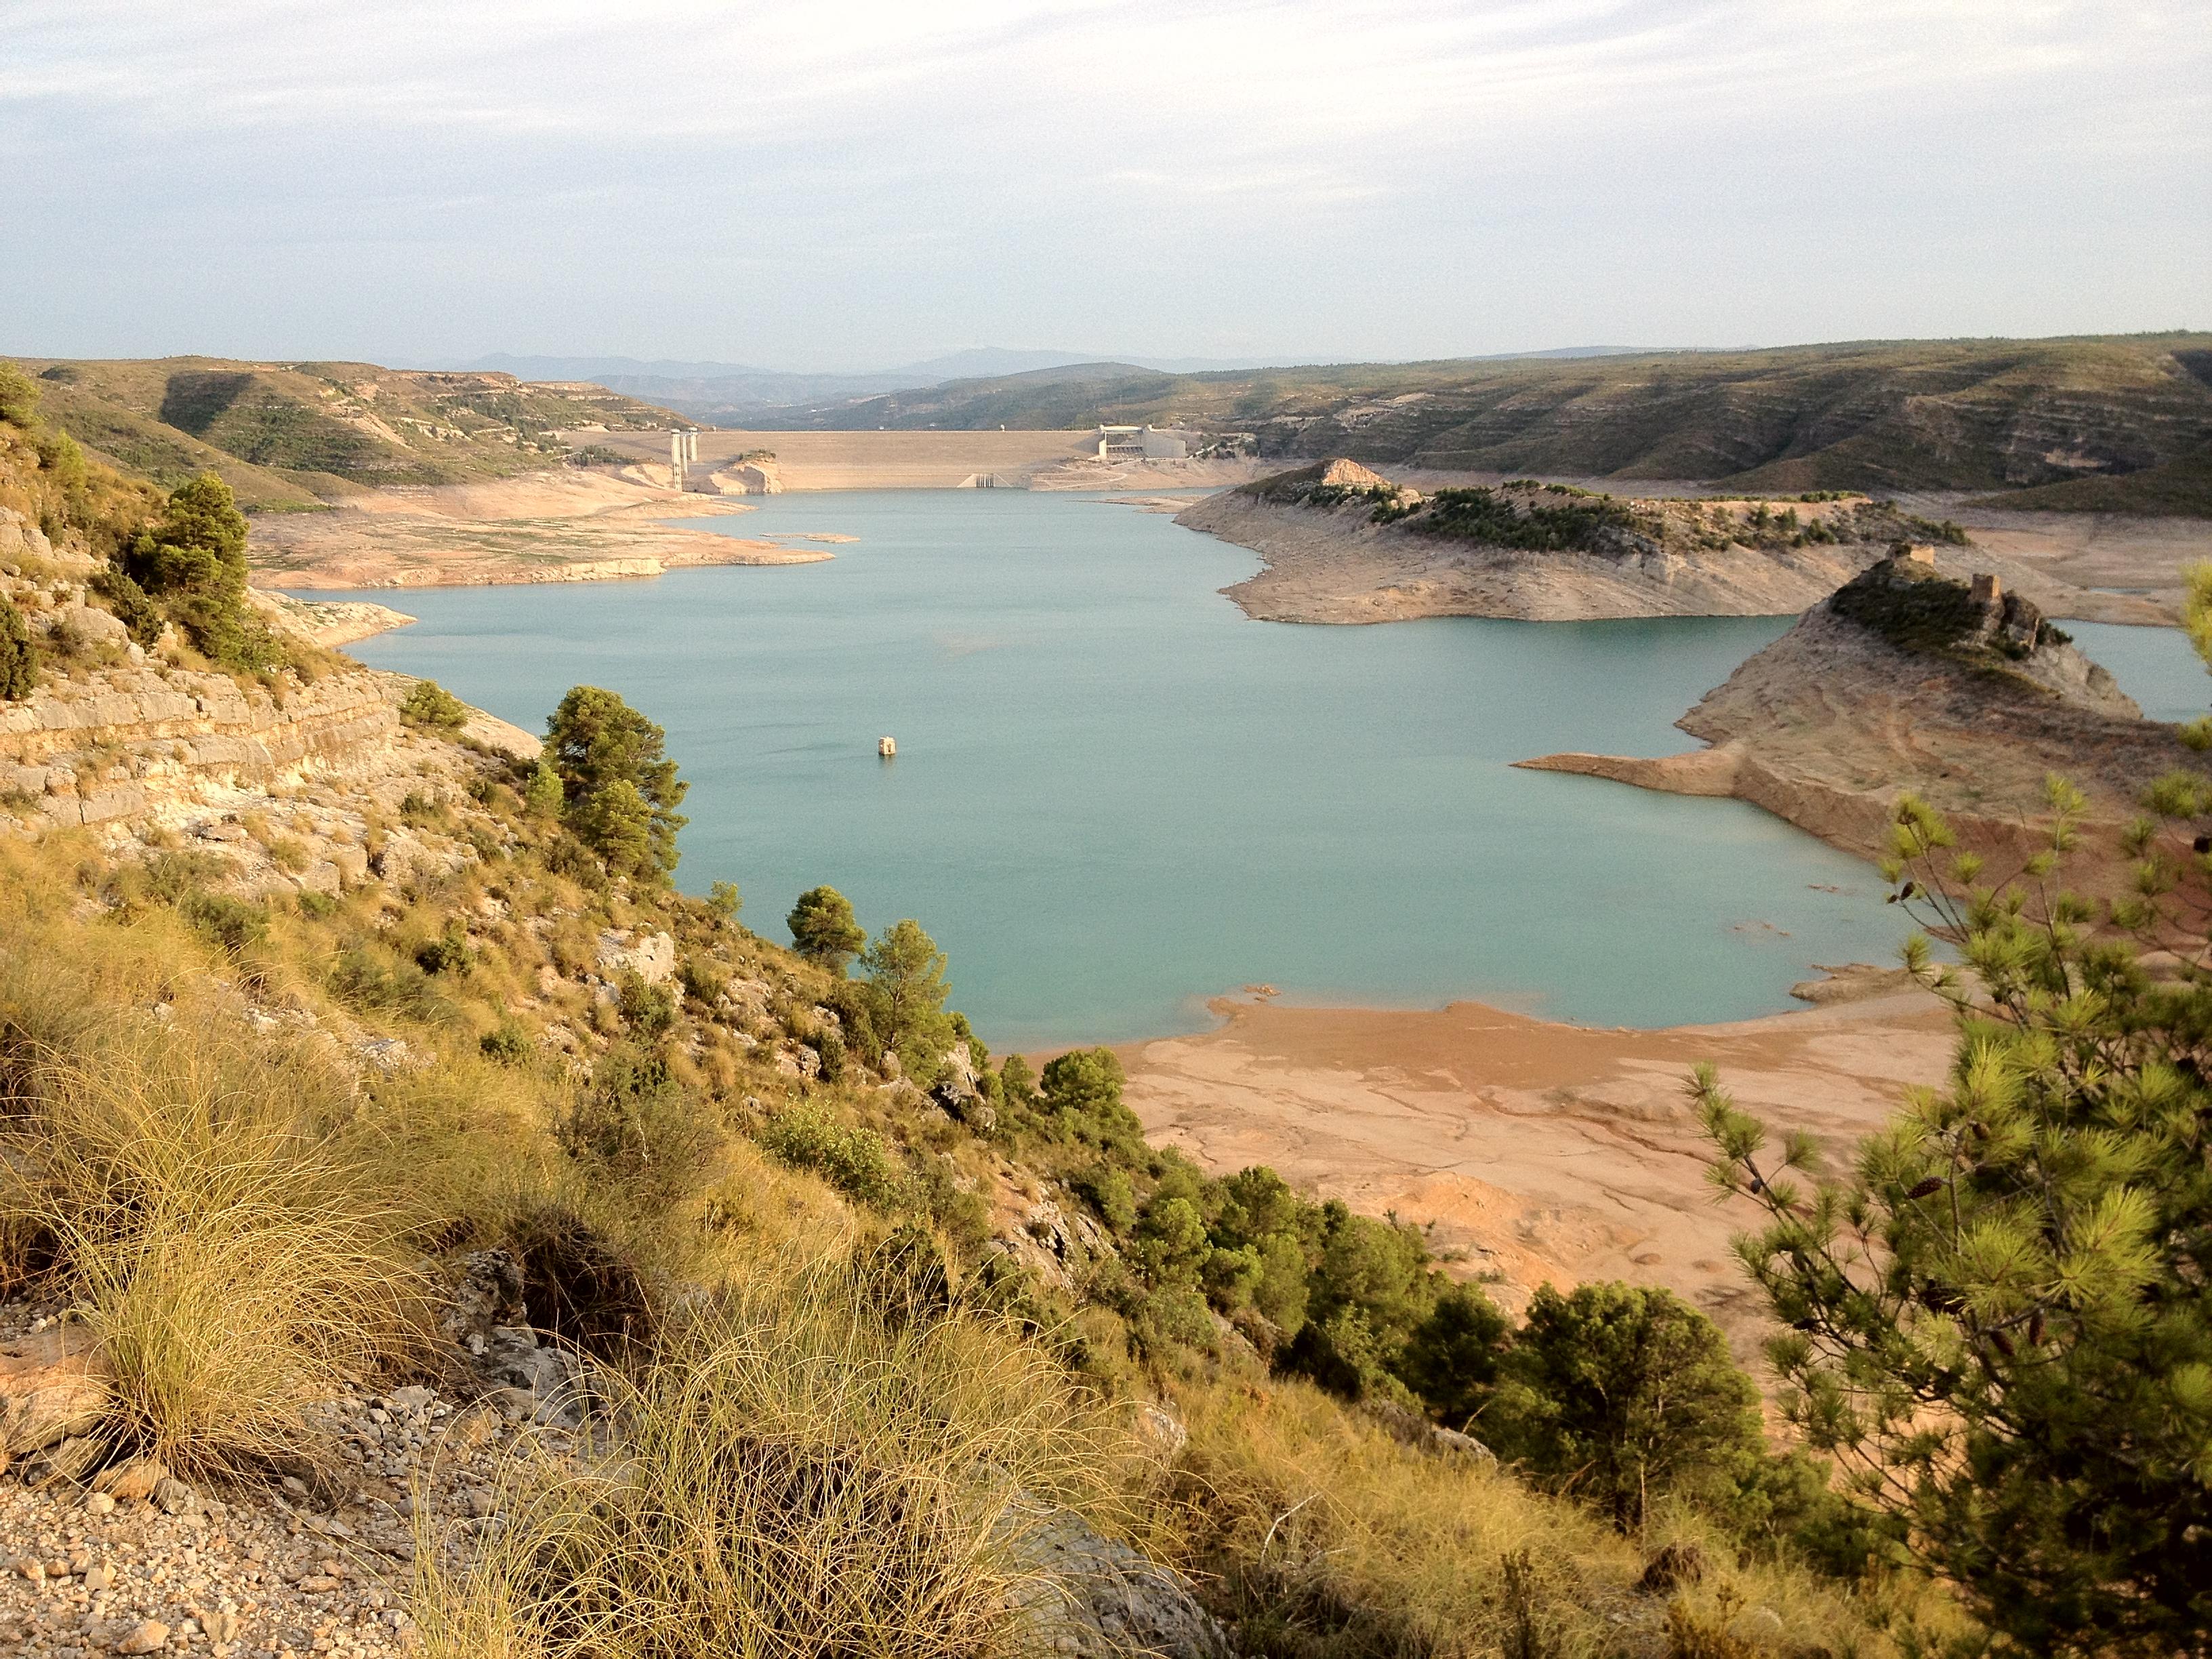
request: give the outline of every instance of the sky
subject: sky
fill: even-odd
[[[983,344],[1298,362],[1421,358],[1596,344],[1716,346],[1881,337],[2117,332],[2212,325],[2212,17],[2203,0],[1513,0],[1494,4],[1282,0],[731,3],[726,0],[0,0],[0,353],[75,356],[216,356],[461,362],[493,351],[706,359],[810,371],[867,369]]]

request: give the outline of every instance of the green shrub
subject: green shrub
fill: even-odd
[[[625,972],[621,977],[617,1009],[634,1036],[648,1040],[665,1033],[674,1024],[676,1007],[674,998],[666,988],[649,982],[635,972]]]
[[[1743,1480],[1756,1478],[1763,1446],[1756,1389],[1729,1358],[1725,1339],[1709,1318],[1664,1290],[1611,1283],[1583,1285],[1565,1296],[1549,1285],[1538,1287],[1503,1368],[1504,1382],[1482,1421],[1500,1455],[1517,1458],[1537,1478],[1593,1504],[1625,1528],[1641,1524],[1652,1498],[1675,1492],[1725,1508]]]
[[[720,1152],[724,1139],[718,1124],[674,1081],[664,1058],[627,1041],[608,1049],[594,1067],[590,1085],[556,1126],[558,1139],[568,1154],[619,1182],[653,1210],[666,1208],[690,1194],[705,1181]]]
[[[190,894],[178,908],[194,928],[216,942],[229,955],[236,957],[268,939],[269,913],[260,905],[226,895],[201,891]]]
[[[528,1034],[520,1024],[510,1018],[491,1030],[482,1034],[479,1038],[479,1050],[487,1057],[500,1064],[511,1066],[522,1065],[531,1058],[532,1048]]]
[[[1408,526],[1421,533],[1528,550],[1601,550],[1620,533],[1638,528],[1635,509],[1613,497],[1547,485],[1546,492],[1564,497],[1560,504],[1521,504],[1507,494],[1481,487],[1440,489],[1429,497]]]
[[[1133,1187],[1127,1172],[1103,1161],[1079,1171],[1068,1180],[1070,1187],[1115,1233],[1126,1233],[1137,1223],[1138,1206]]]
[[[17,702],[29,696],[37,685],[39,675],[38,652],[21,611],[3,597],[0,597],[0,699]]]
[[[368,945],[356,945],[342,950],[332,961],[327,979],[331,994],[358,1010],[400,1015],[428,1023],[448,1018],[453,1011],[435,989],[430,977],[413,960],[386,961],[379,952]]]
[[[1863,573],[1833,595],[1830,604],[1836,614],[1870,629],[1899,649],[1922,653],[1947,653],[1978,626],[1982,617],[1966,585],[1937,575],[1933,570],[1893,558]]]
[[[813,1043],[820,1061],[819,1077],[826,1084],[835,1085],[843,1079],[848,1067],[848,1048],[842,1037],[837,1030],[824,1029],[817,1035]]]
[[[432,679],[419,679],[403,701],[398,710],[401,721],[414,726],[448,733],[459,732],[466,722],[469,711],[462,702]]]
[[[109,610],[125,624],[133,642],[149,649],[158,641],[165,620],[159,607],[142,586],[119,567],[109,565],[96,572],[87,583],[88,592],[104,601]]]
[[[866,1128],[840,1124],[814,1105],[789,1106],[774,1114],[757,1138],[765,1151],[787,1166],[815,1172],[852,1199],[879,1210],[895,1209],[906,1196],[906,1185],[882,1136]]]
[[[464,934],[456,924],[446,933],[419,945],[413,953],[415,963],[428,975],[459,974],[465,972],[471,965],[473,956]]]
[[[684,956],[678,963],[678,980],[684,995],[710,1008],[727,992],[729,980],[727,973],[710,957],[694,953]]]

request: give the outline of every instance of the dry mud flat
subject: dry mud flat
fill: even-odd
[[[1747,1359],[1764,1328],[1754,1297],[1729,1252],[1729,1234],[1754,1218],[1736,1206],[1717,1206],[1703,1174],[1709,1150],[1682,1084],[1696,1061],[1711,1060],[1740,1103],[1774,1127],[1810,1130],[1836,1160],[1893,1112],[1905,1085],[1941,1082],[1954,1046],[1948,1011],[1931,994],[1913,990],[1736,1024],[1647,1031],[1595,1030],[1553,1024],[1468,1002],[1431,1012],[1297,1008],[1238,1000],[1214,1004],[1228,1022],[1216,1031],[1126,1048],[1128,1100],[1152,1139],[1181,1147],[1212,1174],[1265,1163],[1292,1182],[1364,1212],[1431,1226],[1435,1248],[1458,1255],[1453,1271],[1495,1276],[1498,1298],[1516,1308],[1535,1285],[1617,1279],[1668,1286],[1713,1315]]]
[[[740,501],[656,488],[602,474],[568,470],[478,484],[377,489],[329,513],[262,516],[252,526],[256,583],[286,589],[370,588],[590,580],[656,575],[673,568],[715,564],[776,565],[817,562],[834,556],[812,538],[744,539],[659,522],[665,519],[720,517],[749,511]]]

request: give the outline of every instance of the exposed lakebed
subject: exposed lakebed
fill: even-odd
[[[1569,749],[1657,756],[1689,747],[1673,719],[1788,625],[1782,617],[1546,623],[1453,617],[1359,629],[1253,622],[1215,591],[1251,574],[1253,556],[1152,514],[1079,497],[1001,490],[787,495],[721,525],[744,538],[843,532],[860,538],[824,564],[683,570],[649,581],[407,591],[418,624],[349,647],[369,664],[434,677],[471,702],[533,730],[571,684],[608,685],[664,725],[690,787],[680,884],[737,880],[750,924],[775,938],[795,894],[820,881],[844,890],[869,928],[916,916],[950,954],[956,1000],[995,1049],[1164,1035],[1204,1027],[1206,999],[1254,981],[1302,1002],[1420,1006],[1474,998],[1561,1019],[1634,1026],[1738,1018],[1793,1006],[1787,988],[1820,963],[1892,959],[1905,927],[1872,869],[1742,803],[1656,795],[1591,779],[1510,769],[1512,760]],[[881,734],[898,738],[895,762],[876,757]]]

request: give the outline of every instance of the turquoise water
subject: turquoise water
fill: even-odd
[[[787,495],[722,525],[732,534],[853,533],[830,563],[689,570],[642,581],[409,592],[420,624],[351,647],[371,664],[434,677],[468,700],[535,731],[569,684],[608,685],[663,724],[691,787],[679,881],[690,891],[737,880],[750,926],[776,939],[793,896],[820,881],[845,890],[871,930],[911,915],[949,951],[956,1000],[994,1048],[1127,1039],[1204,1028],[1206,999],[1257,981],[1303,1002],[1424,1006],[1471,997],[1587,1024],[1646,1025],[1740,1018],[1792,1006],[1786,990],[1817,962],[1891,961],[1903,928],[1871,869],[1744,804],[1657,795],[1593,779],[1510,770],[1511,760],[1565,749],[1658,755],[1691,746],[1672,720],[1786,626],[1782,619],[1682,619],[1562,624],[1451,618],[1355,629],[1254,623],[1215,591],[1255,569],[1252,555],[1135,509],[1064,495],[940,491]],[[898,738],[895,762],[873,752],[882,733]]]
[[[2083,653],[2111,672],[2123,690],[2134,698],[2150,719],[2184,721],[2212,711],[2212,678],[2208,678],[2205,664],[2197,656],[2185,635],[2177,629],[2124,626],[2067,621],[2060,624]]]

